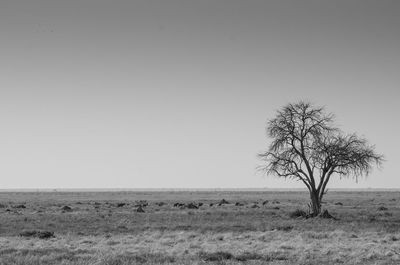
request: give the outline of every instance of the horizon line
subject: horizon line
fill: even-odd
[[[265,187],[263,188],[8,188],[0,189],[0,192],[139,192],[143,191],[160,192],[165,192],[190,191],[194,192],[199,191],[199,192],[204,191],[264,191],[308,191],[307,188],[271,188]],[[330,188],[329,191],[400,191],[400,188],[373,188],[370,187],[366,188]]]

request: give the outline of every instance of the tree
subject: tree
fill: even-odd
[[[310,208],[312,217],[321,214],[321,201],[326,192],[327,185],[332,176],[348,177],[353,176],[356,180],[361,176],[367,176],[375,165],[380,166],[383,161],[383,155],[375,153],[375,147],[369,144],[367,140],[354,134],[344,134],[341,130],[334,126],[334,115],[326,112],[324,108],[315,106],[307,102],[300,101],[294,104],[289,104],[277,111],[276,117],[270,120],[267,125],[267,134],[272,140],[267,151],[258,155],[266,163],[261,168],[269,175],[276,175],[280,177],[302,181],[309,191],[311,201]]]

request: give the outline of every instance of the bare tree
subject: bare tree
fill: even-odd
[[[366,139],[359,137],[355,134],[345,134],[333,124],[334,118],[333,114],[326,113],[323,107],[317,107],[302,101],[295,104],[288,104],[278,111],[276,117],[269,121],[267,127],[267,134],[272,140],[267,151],[258,155],[267,163],[262,168],[268,174],[276,175],[280,177],[302,181],[309,190],[311,202],[311,216],[318,216],[321,212],[321,202],[326,190],[327,184],[334,174],[344,177],[353,176],[356,180],[359,176],[368,175],[375,163],[379,167],[383,161],[383,156],[376,153],[373,146],[369,145]]]

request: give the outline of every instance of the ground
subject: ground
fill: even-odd
[[[390,191],[329,191],[324,200],[323,208],[339,219],[307,218],[290,216],[297,209],[307,211],[308,196],[306,191],[224,191],[170,192],[5,192],[0,193],[0,265],[40,265],[44,264],[85,265],[172,264],[311,264],[400,264],[400,192]],[[186,207],[190,203],[197,205],[203,203],[198,209]],[[136,212],[141,204],[144,212]],[[224,198],[228,203],[218,205]],[[174,207],[177,202],[186,205]]]

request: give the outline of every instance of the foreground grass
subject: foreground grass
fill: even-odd
[[[187,193],[116,193],[111,197],[110,193],[78,194],[59,193],[42,194],[0,194],[0,202],[4,207],[0,209],[0,265],[32,265],[37,264],[88,265],[167,264],[335,264],[400,264],[400,212],[397,206],[400,194],[395,192],[385,193],[330,193],[324,205],[340,220],[291,218],[291,212],[304,206],[308,195],[302,192],[288,193],[283,192],[263,193],[254,192],[238,193],[231,192],[209,193]],[[55,237],[44,239],[36,237],[20,237],[21,231],[44,230],[54,232]],[[203,202],[204,206],[197,209],[180,209],[172,206],[177,202]],[[139,200],[149,200],[149,205],[144,213],[136,213],[135,202]],[[231,204],[209,207],[217,202],[222,198],[228,200]],[[73,210],[66,212],[60,209],[68,204]],[[239,200],[244,206],[234,206]],[[25,235],[37,235],[37,233],[21,233]],[[121,202],[127,203],[123,206],[116,207]],[[166,203],[159,207],[159,201]],[[16,207],[24,204],[26,208]],[[270,201],[263,205],[264,200]],[[252,208],[256,204],[259,208]]]
[[[386,235],[374,232],[356,234],[348,233],[338,230],[330,232],[308,232],[272,230],[265,232],[242,232],[204,233],[185,231],[171,231],[167,232],[153,231],[148,231],[134,235],[122,235],[106,237],[96,236],[61,236],[47,240],[27,239],[12,237],[5,237],[1,238],[0,264],[114,264],[201,264],[217,262],[228,264],[250,263],[255,264],[394,264],[400,264],[400,234]]]

